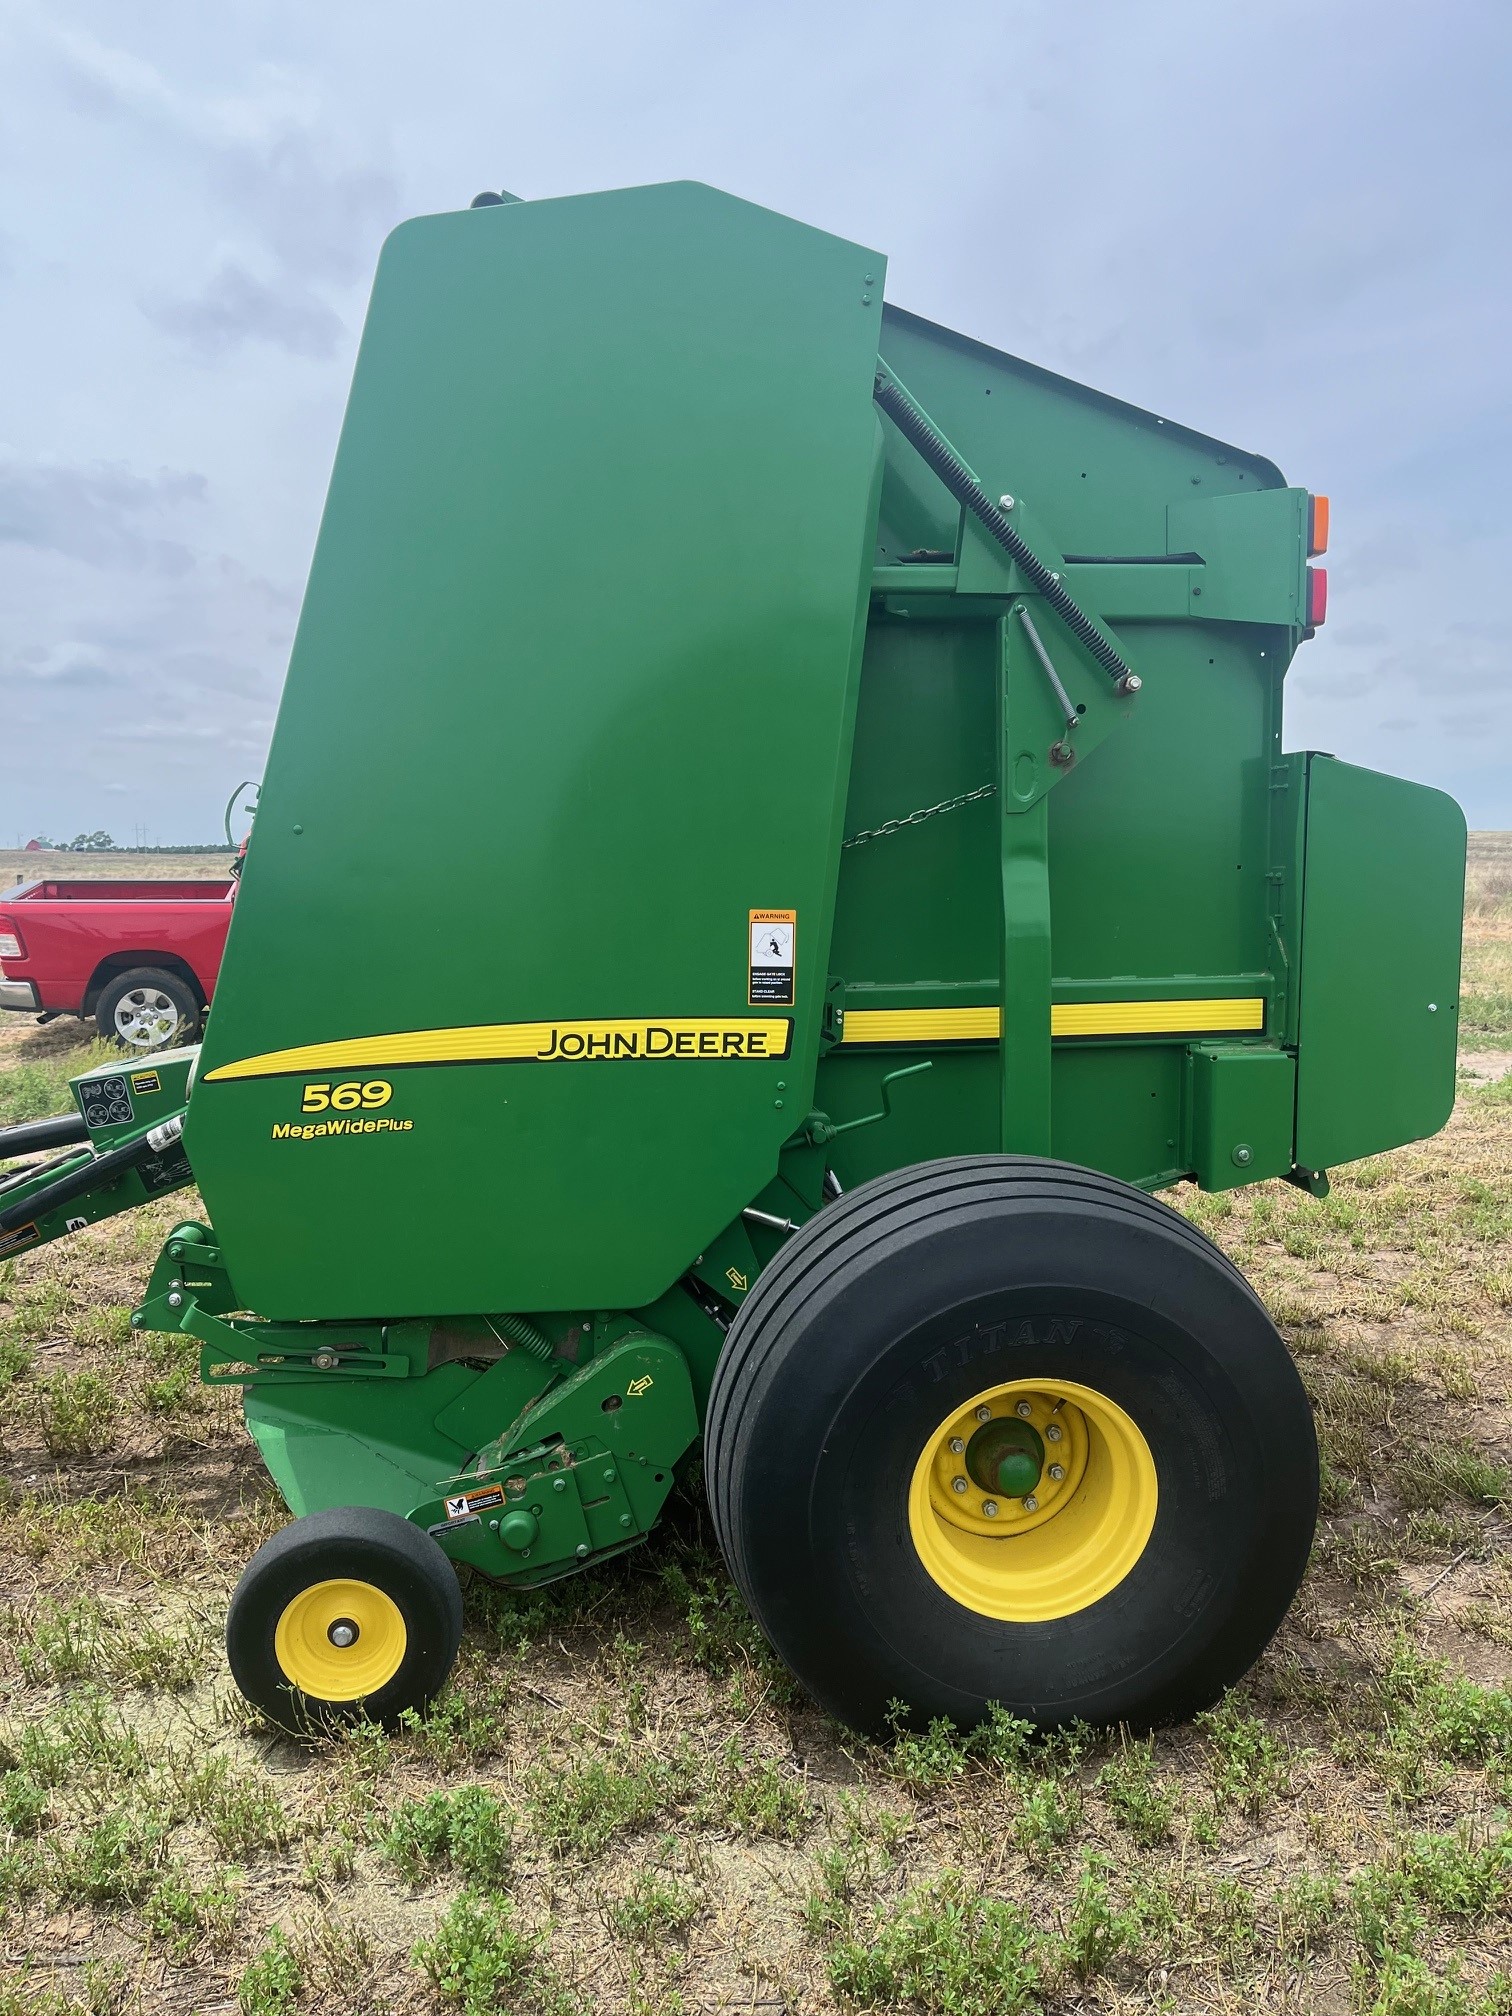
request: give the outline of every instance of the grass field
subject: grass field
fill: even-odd
[[[130,1334],[127,1314],[183,1195],[0,1268],[0,2012],[459,2011],[471,2016],[921,2009],[949,2016],[1045,2011],[1279,2011],[1476,2016],[1512,2010],[1512,1083],[1512,835],[1475,840],[1467,931],[1463,1095],[1442,1137],[1340,1172],[1326,1203],[1277,1184],[1180,1202],[1250,1274],[1288,1337],[1313,1395],[1324,1458],[1325,1521],[1295,1613],[1250,1680],[1208,1716],[1145,1741],[1084,1731],[1037,1744],[1006,1719],[965,1743],[946,1727],[875,1746],[852,1738],[805,1703],[771,1661],[723,1575],[697,1495],[682,1497],[652,1544],[605,1570],[520,1601],[474,1587],[457,1681],[425,1725],[301,1748],[256,1723],[229,1684],[219,1637],[226,1597],[246,1557],[283,1519],[228,1395],[199,1388],[188,1346]],[[65,1078],[89,1059],[79,1025],[17,1022],[0,1040],[0,1121],[63,1109]]]

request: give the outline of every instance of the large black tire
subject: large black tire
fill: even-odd
[[[391,1727],[408,1708],[422,1713],[447,1680],[461,1639],[462,1600],[453,1565],[433,1539],[396,1514],[363,1506],[310,1513],[280,1530],[250,1560],[232,1596],[225,1633],[231,1674],[244,1697],[277,1724],[299,1735],[363,1717]]]
[[[102,987],[95,1003],[96,1028],[101,1039],[133,1052],[146,1053],[197,1039],[204,1010],[193,990],[177,973],[145,966],[112,976]]]
[[[1076,1720],[1149,1726],[1200,1710],[1249,1669],[1284,1617],[1305,1569],[1317,1511],[1317,1451],[1310,1407],[1295,1368],[1257,1296],[1227,1259],[1179,1214],[1132,1187],[1070,1164],[1028,1158],[970,1157],[919,1165],[861,1186],[811,1220],[766,1270],[734,1320],[714,1378],[706,1426],[706,1472],[714,1524],[733,1578],[776,1650],[812,1695],[844,1723],[875,1732],[900,1701],[914,1721],[941,1715],[969,1728],[994,1704],[1045,1728]],[[1145,1446],[1149,1535],[1110,1588],[1069,1613],[1026,1621],[969,1607],[924,1562],[935,1518],[913,1480],[930,1476],[924,1452],[961,1446],[929,1439],[986,1389],[1054,1390],[1059,1380],[1103,1396],[1109,1421],[1132,1420]],[[1026,1540],[994,1533],[983,1545],[993,1562]]]

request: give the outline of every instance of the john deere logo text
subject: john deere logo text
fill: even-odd
[[[541,1061],[651,1058],[779,1058],[786,1055],[790,1024],[786,1021],[710,1021],[571,1023],[547,1025],[545,1039],[533,1054]]]

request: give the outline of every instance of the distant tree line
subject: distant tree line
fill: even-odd
[[[110,835],[101,829],[90,833],[80,833],[72,841],[54,840],[42,835],[36,835],[33,844],[42,849],[80,853],[117,852],[136,854],[216,854],[234,851],[225,842],[143,846],[117,844]]]

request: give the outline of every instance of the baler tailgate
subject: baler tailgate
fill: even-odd
[[[1296,1160],[1304,1168],[1321,1170],[1430,1135],[1444,1124],[1454,1102],[1466,827],[1458,805],[1441,792],[1315,754],[1308,759],[1298,1064]]]

